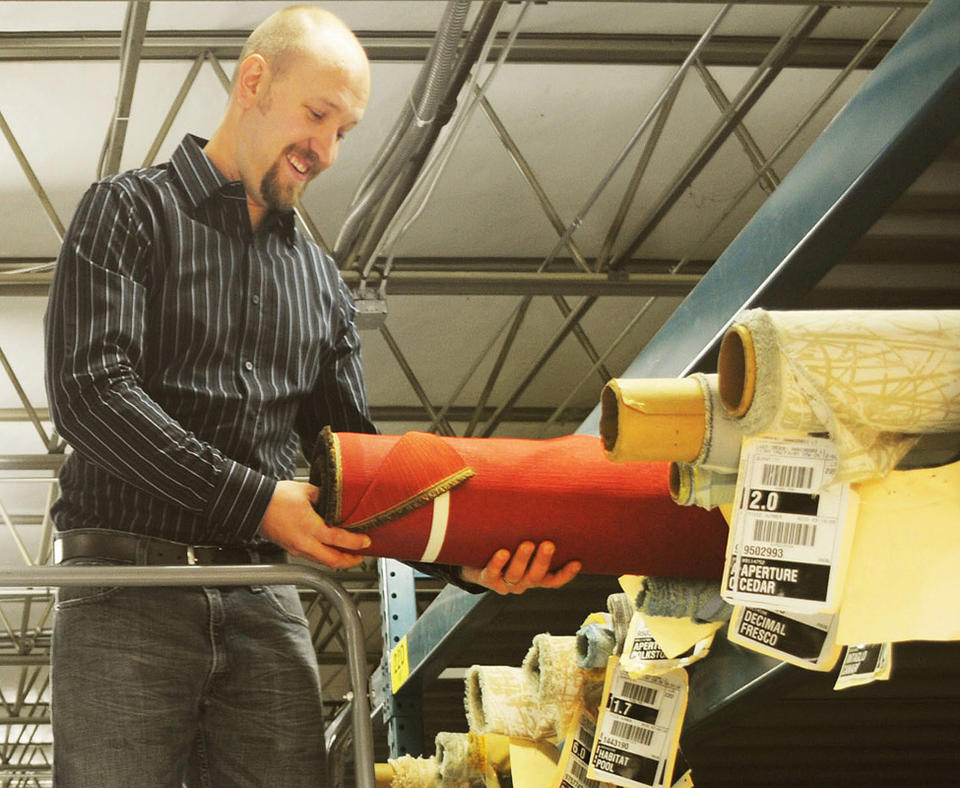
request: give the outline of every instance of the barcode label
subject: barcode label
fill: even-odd
[[[591,779],[587,777],[587,770],[586,766],[575,760],[571,759],[570,764],[570,772],[575,779],[585,788],[599,788],[600,784],[599,781]]]
[[[816,525],[803,523],[776,520],[758,519],[754,521],[753,541],[779,545],[802,546],[814,546],[816,539]]]
[[[795,465],[769,464],[764,463],[762,467],[762,485],[767,486],[773,486],[797,490],[811,490],[814,474],[814,468],[809,466]]]
[[[631,742],[643,745],[649,745],[653,738],[654,730],[649,728],[645,728],[618,720],[613,720],[610,732],[612,736],[625,739]]]
[[[657,707],[658,703],[659,692],[657,689],[637,684],[626,682],[623,686],[620,694],[629,700],[640,703],[647,706]]]

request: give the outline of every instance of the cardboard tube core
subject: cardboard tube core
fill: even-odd
[[[677,503],[683,505],[687,505],[692,498],[692,490],[693,486],[692,471],[689,465],[671,461],[669,469],[668,486],[672,499]]]
[[[679,460],[691,461],[697,457],[702,448],[706,430],[706,407],[705,396],[699,381],[693,378],[667,378],[663,379],[613,379],[607,383],[601,394],[600,433],[604,448],[610,458],[619,462],[638,462]]]
[[[605,450],[609,452],[613,451],[618,439],[618,402],[616,392],[608,385],[603,388],[601,395],[601,411],[599,432],[602,439]]]
[[[722,340],[718,360],[718,382],[720,401],[723,406],[732,417],[741,418],[746,414],[754,398],[756,386],[756,358],[753,340],[748,328],[741,323],[729,329]]]

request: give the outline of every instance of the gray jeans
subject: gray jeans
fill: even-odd
[[[64,788],[180,788],[184,786],[214,788],[316,787],[326,785],[321,698],[316,658],[296,590],[291,586],[212,588],[63,588],[59,594],[54,629],[52,669],[52,719],[54,739],[54,785]]]

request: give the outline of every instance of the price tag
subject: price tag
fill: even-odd
[[[631,679],[620,666],[618,658],[612,657],[609,664],[588,774],[590,778],[629,788],[662,788],[671,777],[687,700],[688,686],[687,673],[682,669],[661,675]]]
[[[708,655],[713,639],[715,629],[719,627],[719,623],[708,635],[697,642],[686,651],[673,658],[667,656],[648,627],[643,616],[638,612],[634,612],[626,634],[624,650],[620,658],[621,667],[634,679],[644,675],[655,675],[669,672],[688,665]]]
[[[776,611],[748,606],[734,608],[728,631],[728,641],[807,669],[824,671],[832,669],[840,655],[841,648],[836,642],[837,616],[828,614],[807,615],[782,611]]]
[[[408,678],[410,673],[407,638],[406,634],[395,647],[391,650],[390,659],[391,684],[393,693],[396,693]]]
[[[583,709],[568,731],[554,778],[550,785],[556,788],[601,788],[604,784],[588,777],[588,770],[591,752],[596,732],[595,720]]]
[[[882,644],[856,645],[848,646],[835,685],[834,689],[839,690],[870,683],[874,681],[889,679],[892,659],[892,644],[887,642]]]
[[[834,443],[824,438],[763,436],[744,439],[733,520],[725,564],[723,598],[734,605],[752,605],[809,614],[833,612],[837,609],[852,538],[857,497],[848,484],[832,483],[839,462]]]

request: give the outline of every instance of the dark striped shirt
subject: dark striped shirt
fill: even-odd
[[[202,151],[203,140],[187,136],[168,164],[125,173],[94,184],[82,199],[61,250],[46,315],[47,386],[52,416],[60,433],[74,447],[60,473],[61,495],[52,511],[58,529],[101,528],[151,535],[194,544],[238,544],[253,541],[277,480],[293,477],[299,439],[308,456],[320,429],[327,424],[340,431],[375,432],[367,411],[352,300],[332,260],[298,230],[292,214],[269,213],[255,233],[251,229],[243,184],[226,180]]]

